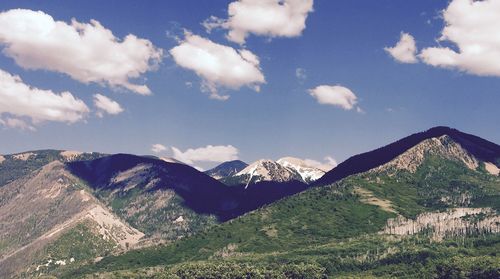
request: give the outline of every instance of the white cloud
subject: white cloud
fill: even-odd
[[[4,121],[9,127],[21,127],[24,125],[18,121],[20,117],[30,119],[33,124],[37,124],[46,121],[51,121],[73,123],[82,120],[89,110],[83,101],[76,98],[69,92],[64,92],[57,94],[49,90],[44,90],[29,86],[23,82],[19,76],[15,76],[0,69],[0,116],[15,116],[16,121],[13,121],[9,126],[9,120]],[[24,120],[21,120],[29,126]]]
[[[150,89],[145,85],[140,85],[132,82],[131,79],[139,78],[146,72],[155,69],[162,57],[162,51],[158,49],[148,40],[138,38],[130,33],[122,40],[114,36],[110,30],[105,28],[97,20],[92,20],[88,23],[82,23],[72,19],[71,24],[61,21],[56,21],[49,15],[41,11],[35,11],[24,9],[15,9],[0,13],[0,44],[4,46],[4,54],[14,59],[17,64],[26,69],[43,69],[63,73],[78,81],[85,83],[95,82],[101,84],[107,84],[112,87],[122,87],[140,94],[150,94]]]
[[[454,46],[447,47],[443,46],[426,48],[422,50],[419,56],[424,63],[437,67],[450,68],[457,69],[472,74],[483,76],[493,76],[500,77],[500,0],[494,0],[474,1],[470,0],[453,0],[443,12],[443,17],[445,26],[438,41],[441,43],[449,43]]]
[[[151,150],[152,152],[156,153],[160,153],[167,150],[167,147],[163,146],[165,145],[159,144],[153,144]]]
[[[305,69],[301,68],[296,68],[295,73],[296,78],[300,81],[302,82],[307,79],[307,74]]]
[[[350,110],[354,108],[357,103],[357,98],[355,94],[349,89],[345,87],[338,85],[333,86],[327,85],[321,85],[309,90],[309,94],[317,100],[319,104],[324,104],[329,105],[338,106],[346,110]]]
[[[399,42],[393,47],[385,47],[384,50],[388,53],[397,61],[403,63],[417,63],[418,61],[417,56],[416,58],[417,50],[415,40],[413,36],[407,33],[402,32]]]
[[[308,14],[313,11],[313,0],[239,0],[229,4],[228,9],[228,19],[222,19],[212,16],[203,23],[204,26],[209,33],[214,28],[221,28],[229,30],[227,38],[231,41],[241,44],[245,43],[246,37],[251,33],[258,35],[272,37],[299,37],[306,26],[306,21]]]
[[[29,124],[25,121],[21,119],[15,118],[11,118],[9,117],[5,119],[6,120],[0,119],[0,125],[7,126],[5,127],[12,128],[22,130],[28,130],[35,131],[36,129],[35,127]]]
[[[94,97],[94,105],[98,108],[97,115],[102,118],[104,113],[114,115],[118,114],[124,111],[120,104],[113,100],[103,95],[99,94],[95,94]]]
[[[221,146],[217,146],[207,145],[206,147],[202,147],[194,149],[190,148],[183,152],[176,147],[172,147],[173,156],[174,158],[187,164],[192,164],[195,162],[222,162],[234,160],[238,159],[239,150],[231,145]]]
[[[231,47],[218,44],[199,36],[186,32],[184,41],[180,41],[179,45],[171,49],[170,53],[177,64],[184,68],[194,71],[199,77],[203,79],[202,88],[210,92],[210,97],[216,99],[225,100],[230,97],[226,95],[220,95],[218,91],[218,87],[224,87],[232,89],[238,89],[243,86],[248,86],[252,88],[256,91],[260,90],[259,85],[265,83],[265,79],[259,66],[259,60],[257,56],[248,50],[243,49],[238,51]]]
[[[324,158],[324,162],[320,162],[312,159],[306,159],[304,160],[306,164],[311,166],[322,170],[326,172],[337,166],[337,161],[333,158],[329,156],[327,156]]]

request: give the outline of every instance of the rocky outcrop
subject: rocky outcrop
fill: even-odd
[[[433,212],[423,213],[417,216],[415,220],[410,219],[400,216],[388,220],[386,225],[382,232],[383,234],[404,235],[412,235],[422,233],[428,233],[434,240],[439,241],[446,237],[463,236],[477,234],[500,233],[500,217],[495,210],[488,208],[456,208],[441,212]]]
[[[495,165],[495,164],[487,162],[485,162],[485,168],[487,172],[493,175],[498,176],[500,175],[500,168]]]
[[[405,170],[415,174],[418,167],[422,164],[426,157],[426,155],[436,155],[446,159],[461,162],[471,169],[475,170],[479,165],[478,160],[460,145],[447,135],[440,136],[442,137],[428,139],[411,148],[404,153],[398,156],[389,162],[372,170],[376,172],[398,170]]]

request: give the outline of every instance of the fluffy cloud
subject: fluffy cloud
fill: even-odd
[[[124,111],[120,104],[103,95],[99,94],[95,94],[94,97],[94,104],[98,110],[97,115],[102,118],[104,113],[114,115],[118,114]]]
[[[495,76],[500,77],[500,0],[494,0],[474,1],[470,0],[453,0],[443,12],[443,18],[445,22],[445,26],[441,33],[440,42],[444,43],[448,42],[456,46],[456,48],[444,47],[432,47],[423,49],[420,56],[424,63],[438,67],[449,68],[453,68],[473,74],[484,76]]]
[[[384,50],[388,53],[397,61],[403,63],[417,63],[418,61],[416,56],[417,52],[417,49],[414,37],[407,33],[402,33],[399,42],[393,47],[385,47]]]
[[[327,156],[324,158],[324,162],[320,162],[312,159],[306,159],[304,160],[306,164],[317,168],[322,170],[325,171],[325,172],[330,170],[337,166],[337,161],[333,158],[329,156]]]
[[[24,83],[19,76],[15,76],[0,69],[0,116],[15,116],[3,121],[5,126],[21,128],[25,127],[29,129],[30,125],[18,118],[25,118],[30,119],[33,124],[35,124],[46,121],[52,121],[72,123],[82,120],[89,110],[83,101],[76,98],[69,92],[64,92],[57,94],[49,90],[44,90],[32,87]]]
[[[239,150],[231,145],[221,146],[217,146],[207,145],[206,147],[202,147],[194,149],[190,148],[183,152],[176,147],[172,147],[173,156],[174,158],[187,164],[192,164],[195,162],[219,162],[217,163],[238,159]]]
[[[23,9],[15,9],[0,13],[0,44],[4,46],[3,53],[14,59],[17,64],[26,69],[43,69],[63,73],[78,81],[85,83],[95,82],[113,87],[122,87],[140,94],[150,94],[150,90],[147,86],[133,83],[131,79],[140,78],[143,73],[154,69],[161,59],[162,51],[154,46],[150,41],[138,38],[130,33],[122,40],[115,37],[110,30],[105,28],[97,20],[92,20],[88,23],[82,23],[73,19],[69,24],[62,21],[56,21],[49,15],[41,11],[35,11]]]
[[[219,87],[224,87],[232,89],[238,89],[243,86],[248,86],[252,88],[256,91],[260,90],[259,85],[265,83],[265,79],[259,66],[259,60],[257,56],[248,50],[243,49],[238,51],[231,47],[218,44],[199,36],[186,32],[184,40],[180,41],[179,45],[171,49],[170,53],[177,64],[184,68],[194,71],[203,80],[202,84],[202,88],[210,92],[210,96],[215,99],[226,100],[229,96],[225,95],[221,95],[217,92]]]
[[[155,153],[159,153],[163,152],[167,150],[167,147],[163,146],[165,145],[159,144],[153,144],[151,150],[151,151]]]
[[[355,94],[349,89],[345,87],[337,85],[333,86],[325,85],[321,85],[309,90],[309,94],[317,100],[319,104],[324,104],[329,105],[338,106],[346,110],[350,110],[354,108],[357,103],[357,98]],[[359,108],[359,113],[361,110]]]
[[[221,19],[213,16],[202,23],[209,33],[213,28],[221,28],[229,30],[227,36],[229,40],[240,44],[244,43],[249,33],[271,37],[293,37],[300,36],[306,25],[307,14],[313,11],[313,0],[239,0],[229,4],[228,9],[228,19]]]

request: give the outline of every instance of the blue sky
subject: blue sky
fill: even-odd
[[[0,69],[12,75],[18,75],[26,85],[58,93],[67,91],[86,104],[89,110],[82,119],[71,123],[47,120],[34,123],[28,114],[15,116],[32,124],[33,130],[0,125],[0,153],[5,154],[29,150],[48,148],[115,153],[153,154],[150,146],[161,143],[168,149],[159,155],[172,156],[171,146],[183,151],[207,146],[231,145],[238,150],[237,157],[248,162],[263,158],[277,159],[284,156],[293,156],[321,161],[328,155],[340,162],[355,154],[379,147],[412,133],[438,125],[450,126],[499,143],[500,135],[498,112],[500,80],[495,68],[486,74],[477,69],[482,65],[457,62],[453,65],[435,66],[431,59],[414,63],[400,63],[383,48],[396,46],[402,31],[414,37],[418,54],[424,48],[446,46],[456,50],[458,46],[451,41],[435,42],[441,35],[445,22],[442,12],[453,2],[433,0],[406,1],[388,0],[370,1],[314,0],[314,11],[307,13],[305,26],[298,35],[291,36],[248,34],[243,45],[226,38],[227,29],[217,28],[208,33],[201,23],[211,16],[228,19],[228,4],[235,1],[211,1],[193,0],[171,1],[104,1],[0,1],[0,12],[18,8],[42,12],[69,24],[72,18],[84,24],[95,18],[119,40],[130,34],[149,41],[164,54],[156,69],[145,71],[134,82],[147,85],[152,94],[146,97],[131,90],[91,82],[85,83],[64,73],[47,69],[27,69],[5,54],[7,44],[0,33],[0,46],[4,51],[0,58]],[[179,65],[169,51],[186,40],[184,30],[220,45],[251,51],[260,61],[258,67],[265,79],[257,93],[252,86],[244,85],[235,90],[216,83],[217,93],[231,96],[225,101],[213,99],[199,87],[203,80],[194,71]],[[308,92],[320,85],[341,86],[349,89],[357,97],[352,109],[336,105],[321,104]],[[124,112],[97,117],[93,97],[97,92],[120,104]],[[195,164],[206,168],[218,162],[194,160]],[[296,71],[301,68],[306,78],[297,78]],[[13,113],[2,113],[0,106],[0,115],[5,121]]]

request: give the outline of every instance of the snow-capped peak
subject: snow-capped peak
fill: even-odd
[[[250,183],[254,183],[262,181],[271,181],[284,182],[294,180],[300,180],[300,176],[296,172],[281,165],[274,161],[266,159],[258,160],[236,174],[235,176],[244,177],[247,187]]]
[[[259,160],[253,163],[234,175],[234,177],[240,177],[247,186],[251,183],[254,183],[262,181],[268,181],[285,182],[293,180],[297,180],[309,183],[320,178],[320,177],[324,175],[325,171],[310,165],[307,161],[292,157],[285,157],[276,161],[265,159]]]
[[[309,164],[304,160],[298,158],[292,157],[284,157],[276,161],[277,163],[287,168],[295,170],[301,177],[303,181],[308,183],[317,180],[325,174],[325,171],[318,168],[314,167]]]

